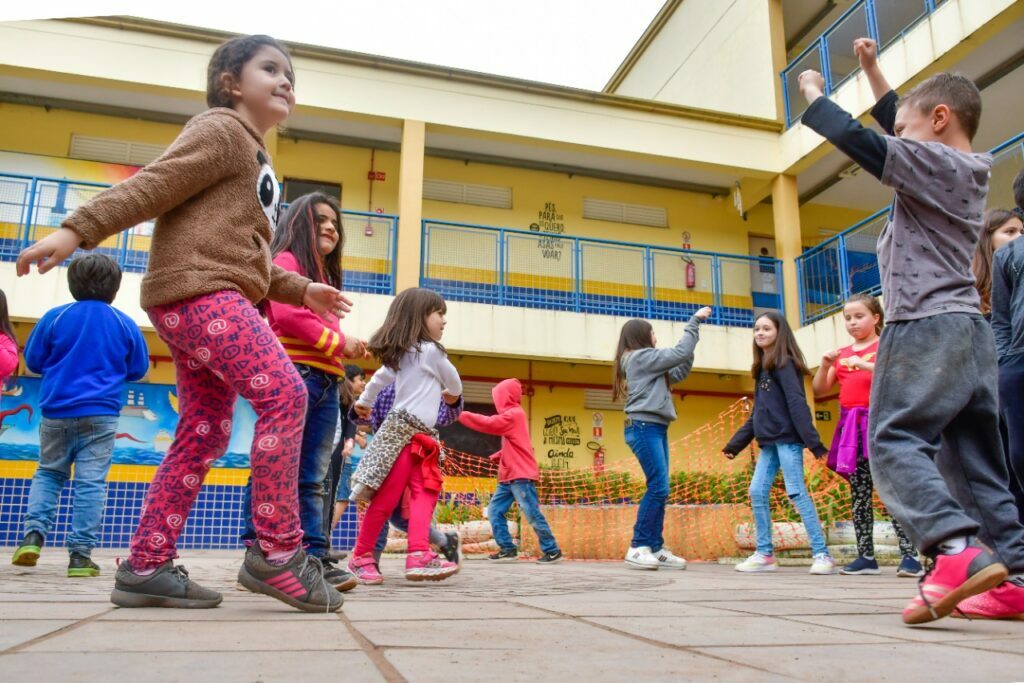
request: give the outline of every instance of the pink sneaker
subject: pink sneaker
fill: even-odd
[[[348,565],[350,570],[363,585],[381,585],[384,581],[383,577],[372,554],[368,554],[360,557],[352,557],[349,561]]]
[[[1024,587],[1012,582],[1008,581],[983,593],[973,596],[961,602],[951,616],[960,618],[981,619],[996,619],[1024,621]]]
[[[928,572],[919,580],[919,594],[903,609],[902,617],[905,624],[922,624],[943,618],[953,612],[958,604],[970,597],[985,592],[1004,581],[1008,574],[1007,567],[999,561],[987,548],[976,542],[971,542],[963,552],[955,555],[937,555]]]
[[[414,581],[438,581],[446,579],[459,571],[459,565],[444,559],[435,553],[428,551],[411,552],[407,557],[405,575],[407,580]]]

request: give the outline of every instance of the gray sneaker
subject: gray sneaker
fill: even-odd
[[[251,591],[273,597],[300,610],[310,612],[334,612],[340,609],[344,601],[343,595],[327,581],[324,575],[324,567],[319,558],[308,555],[302,548],[284,565],[270,565],[256,543],[246,551],[245,560],[238,574],[238,582]]]
[[[115,585],[110,598],[112,603],[118,606],[130,608],[146,607],[186,608],[191,609],[214,608],[222,602],[222,596],[219,592],[205,588],[189,579],[187,570],[182,566],[176,566],[169,560],[157,568],[154,573],[145,576],[133,573],[127,561],[120,562],[115,575]]]

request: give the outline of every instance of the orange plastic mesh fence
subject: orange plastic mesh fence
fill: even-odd
[[[729,461],[720,449],[749,416],[750,401],[739,400],[713,420],[670,445],[670,483],[664,535],[666,546],[689,559],[713,559],[747,554],[754,546],[748,490],[756,454],[756,445]],[[630,456],[601,468],[557,470],[543,468],[537,487],[542,509],[564,554],[571,559],[621,559],[631,539],[637,506],[646,489],[644,477],[636,460]],[[467,554],[496,550],[484,512],[496,484],[497,465],[487,458],[449,450],[443,467],[448,480],[438,511],[438,523],[459,525]],[[808,454],[806,458],[806,483],[824,527],[832,521],[850,519],[850,494],[846,482]],[[787,497],[781,476],[772,489],[771,506],[774,524],[775,550],[806,547],[806,533]],[[536,535],[526,526],[519,538],[521,552],[532,556],[538,553]],[[518,512],[514,509],[508,519],[518,520]]]

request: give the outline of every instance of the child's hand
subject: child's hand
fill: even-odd
[[[345,458],[352,454],[354,446],[354,439],[346,439],[342,450],[342,454]]]
[[[372,414],[372,408],[367,406],[362,405],[357,403],[353,406],[353,410],[357,416],[361,419],[366,420],[371,418]]]
[[[733,459],[738,455],[735,453],[731,453],[724,450],[723,449],[722,454],[728,459]]]
[[[712,307],[706,306],[698,310],[693,316],[696,317],[703,321],[705,321],[710,317],[712,313]]]
[[[368,443],[365,435],[361,432],[357,431],[354,437],[354,441],[361,448],[365,449]]]
[[[446,404],[451,405],[456,405],[459,401],[461,395],[454,395],[446,391],[442,393],[442,397]]]
[[[355,337],[346,337],[345,343],[342,350],[342,355],[347,358],[353,359],[360,358],[364,358],[366,355],[366,347],[365,342]]]
[[[67,228],[60,228],[22,251],[17,258],[16,267],[16,272],[19,277],[29,274],[32,263],[38,263],[38,272],[42,274],[63,263],[81,244],[83,240],[76,232]]]
[[[855,53],[858,58],[861,69],[865,71],[875,68],[877,61],[877,45],[876,41],[865,37],[856,39],[853,43],[853,48]]]
[[[838,358],[839,354],[837,350],[830,350],[822,355],[822,367],[831,367],[835,363]]]
[[[346,313],[351,311],[352,301],[346,297],[338,290],[325,284],[317,283],[310,283],[306,288],[303,298],[303,304],[316,313],[320,315],[330,312],[340,318],[344,318]]]
[[[799,75],[798,79],[799,89],[806,100],[810,103],[823,96],[824,92],[825,82],[823,77],[818,71],[812,70],[806,70]]]

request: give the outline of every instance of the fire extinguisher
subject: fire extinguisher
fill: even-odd
[[[696,285],[696,267],[694,262],[692,259],[686,258],[685,275],[685,281],[687,289],[693,289]]]
[[[605,467],[605,450],[603,445],[596,441],[591,441],[587,443],[587,448],[593,452],[593,470],[595,474],[603,474]]]

